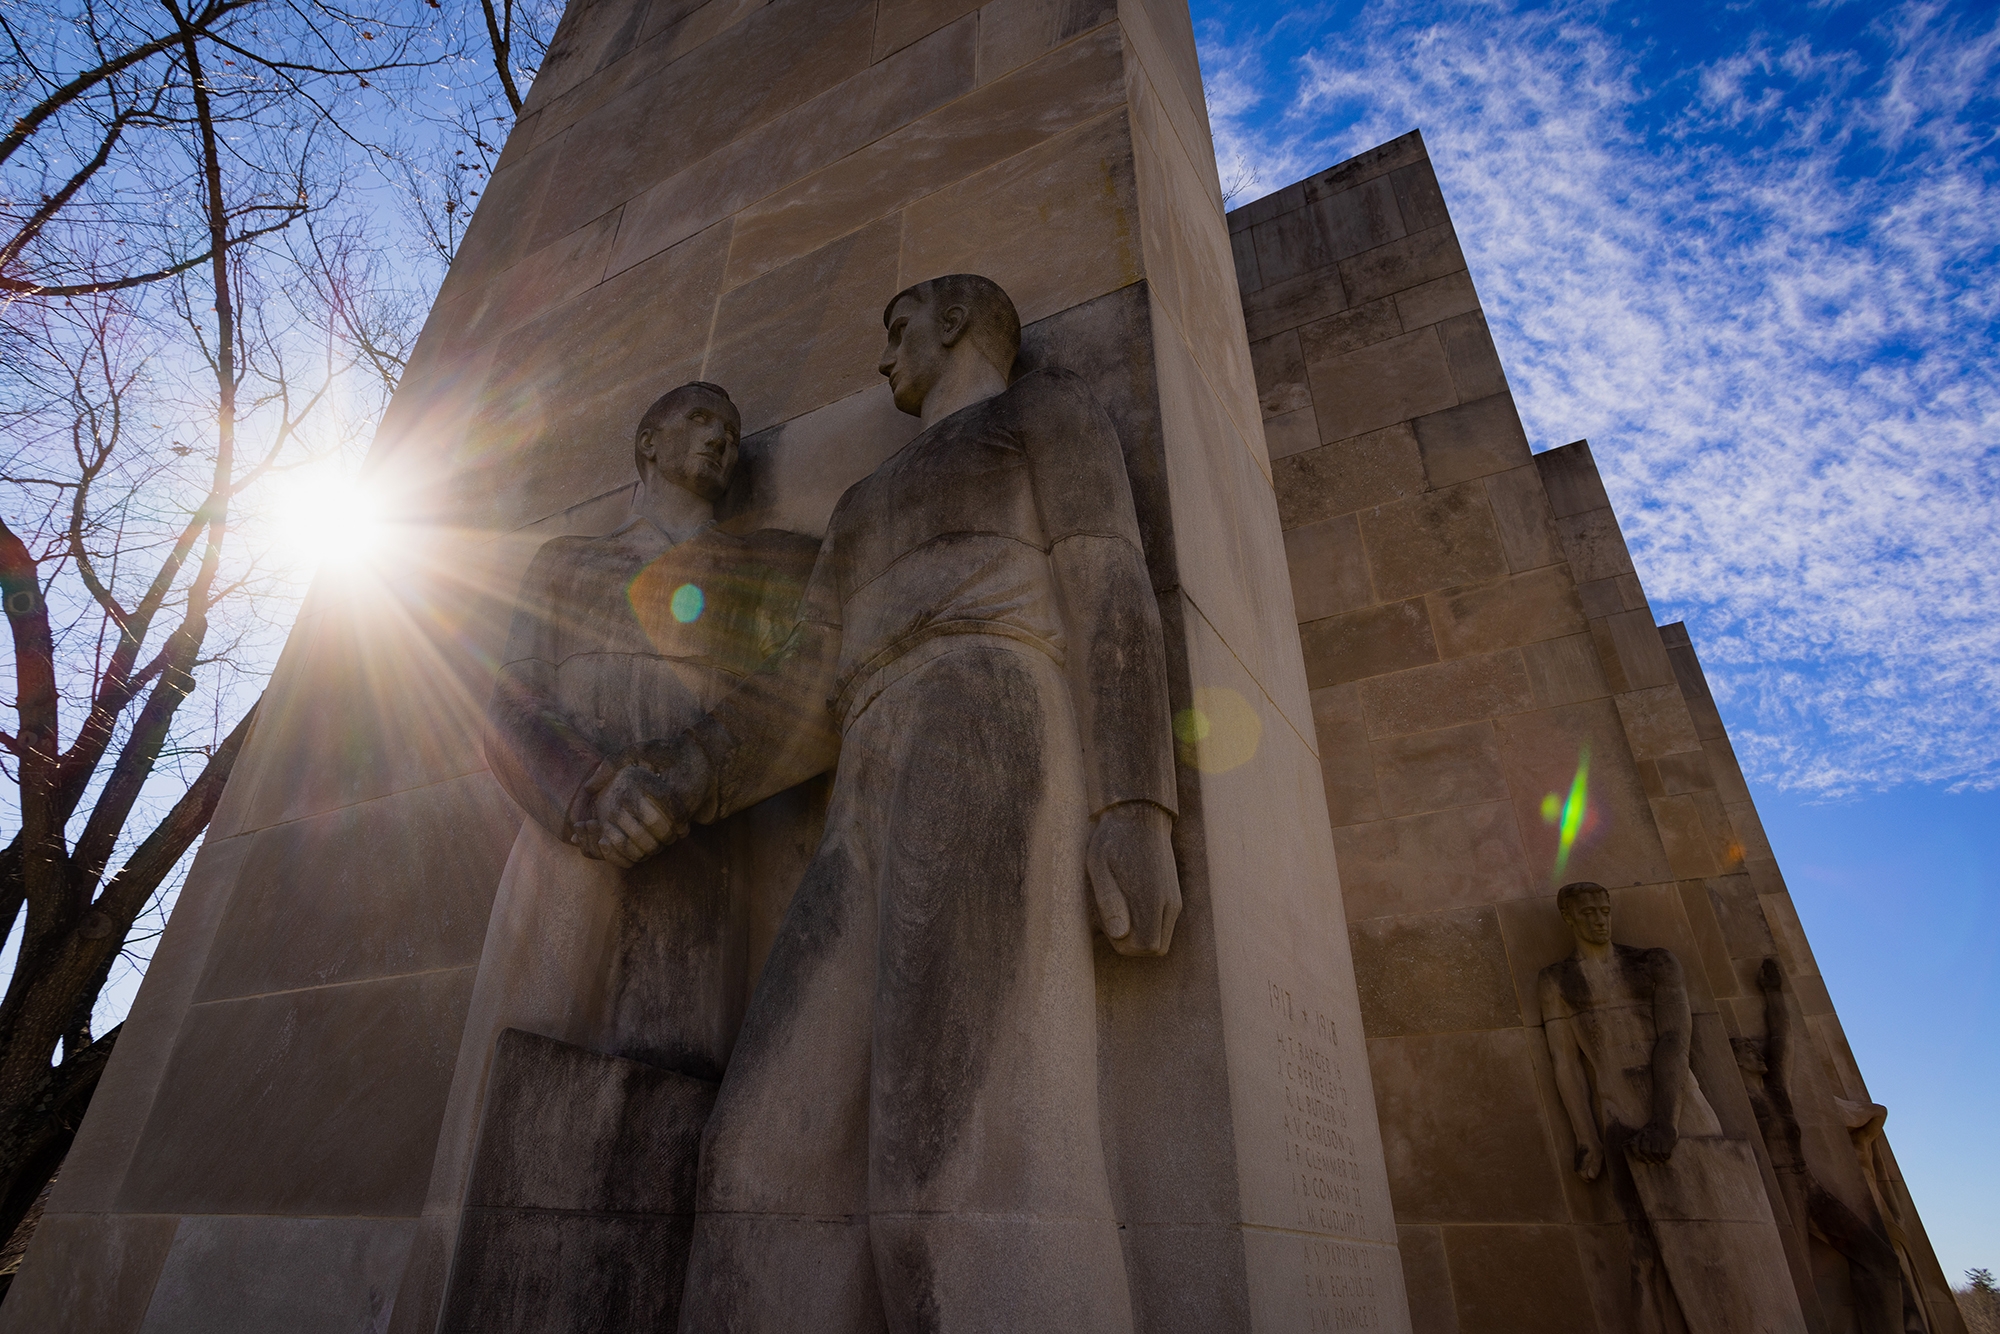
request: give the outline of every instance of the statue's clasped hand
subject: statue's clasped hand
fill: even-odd
[[[1133,956],[1158,956],[1166,954],[1182,902],[1171,844],[1172,814],[1149,801],[1127,801],[1110,806],[1098,816],[1087,849],[1087,865],[1097,922],[1117,953]]]
[[[1640,1129],[1630,1141],[1630,1154],[1641,1162],[1651,1164],[1664,1164],[1669,1160],[1678,1142],[1678,1131],[1673,1125],[1654,1120]]]
[[[585,856],[626,869],[685,837],[690,826],[687,803],[675,792],[672,778],[647,763],[634,761],[603,765],[585,786],[579,802],[588,809],[575,822],[574,841]]]

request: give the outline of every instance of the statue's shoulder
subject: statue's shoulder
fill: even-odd
[[[1621,962],[1636,964],[1656,971],[1662,968],[1678,970],[1680,965],[1677,957],[1671,950],[1664,947],[1639,947],[1614,944],[1613,949]]]
[[[1044,366],[1025,372],[1015,380],[1003,396],[1020,404],[1048,400],[1060,400],[1076,403],[1094,403],[1095,399],[1087,381],[1074,371],[1062,366]]]
[[[764,527],[742,535],[741,540],[752,553],[766,558],[790,561],[802,559],[809,564],[816,556],[821,544],[820,539],[790,530]]]
[[[582,573],[602,563],[615,552],[618,542],[616,534],[605,536],[578,535],[570,534],[550,538],[539,546],[531,560],[526,577],[527,583],[542,584],[570,581]]]
[[[1637,947],[1614,944],[1615,957],[1629,984],[1644,991],[1648,986],[1664,983],[1677,984],[1682,981],[1682,969],[1678,957],[1669,949],[1662,947]]]
[[[1575,955],[1569,955],[1543,967],[1538,973],[1538,992],[1543,1020],[1569,1017],[1577,1010],[1576,998],[1586,990]]]
[[[750,564],[788,573],[809,572],[821,546],[819,538],[789,530],[774,528],[744,530],[727,525],[720,525],[704,532],[684,545],[691,557],[698,552],[707,553],[710,560],[731,565]]]

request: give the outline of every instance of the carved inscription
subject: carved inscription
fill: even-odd
[[[1372,1330],[1380,1327],[1373,1276],[1363,1253],[1354,1247],[1313,1239],[1301,1239],[1307,1299],[1308,1329],[1316,1334],[1322,1331]]]
[[[1295,1003],[1289,991],[1275,983],[1269,983],[1269,1001],[1275,1024],[1276,1053],[1282,1070],[1284,1151],[1292,1176],[1299,1226],[1315,1231],[1357,1236],[1364,1232],[1362,1178],[1354,1141],[1349,1135],[1351,1104],[1338,1059],[1339,1033],[1332,1017]]]

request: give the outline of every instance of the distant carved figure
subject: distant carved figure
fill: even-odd
[[[1556,902],[1577,943],[1574,954],[1540,970],[1539,999],[1557,1087],[1577,1142],[1575,1170],[1587,1182],[1609,1171],[1613,1190],[1632,1221],[1636,1316],[1646,1334],[1685,1328],[1691,1334],[1791,1334],[1806,1329],[1754,1154],[1747,1144],[1727,1139],[1689,1064],[1693,1022],[1681,965],[1671,950],[1614,944],[1610,893],[1602,885],[1582,881],[1563,887]]]
[[[616,759],[639,742],[686,728],[759,666],[793,629],[817,544],[803,535],[770,530],[737,537],[716,526],[714,507],[729,486],[738,462],[739,414],[723,388],[697,381],[664,394],[641,418],[633,448],[639,480],[628,520],[608,536],[559,536],[540,547],[526,575],[491,704],[486,752],[494,775],[540,828],[524,835],[508,874],[533,876],[557,895],[581,858],[602,859],[627,872],[615,957],[601,960],[609,1033],[594,1034],[592,1044],[708,1080],[719,1080],[744,1007],[748,923],[726,836],[715,832],[644,868],[607,843],[606,820],[633,819],[629,812],[598,812],[597,794],[616,773]]]
[[[1180,906],[1170,835],[1176,796],[1162,635],[1118,438],[1110,420],[1077,375],[1045,368],[1008,383],[1021,336],[1012,302],[990,280],[959,274],[916,285],[889,303],[881,370],[924,431],[840,500],[814,572],[806,618],[792,646],[680,740],[649,749],[602,794],[599,809],[648,819],[642,797],[668,815],[616,847],[633,857],[838,762],[825,836],[772,950],[704,1139],[697,1227],[680,1328],[691,1331],[1130,1330],[1130,1301],[1099,1131],[1091,912],[1119,952],[1164,953]]]
[[[1882,1224],[1864,1219],[1816,1178],[1807,1162],[1803,1131],[1790,1093],[1789,1068],[1791,1019],[1783,994],[1783,975],[1776,958],[1765,958],[1757,978],[1764,997],[1765,1037],[1737,1039],[1732,1045],[1776,1177],[1795,1228],[1824,1242],[1847,1261],[1857,1334],[1909,1334],[1904,1311],[1917,1309],[1904,1285],[1897,1254]]]

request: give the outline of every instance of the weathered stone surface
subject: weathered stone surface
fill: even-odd
[[[1532,894],[1535,880],[1523,855],[1512,813],[1500,802],[1395,819],[1382,819],[1335,830],[1335,842],[1350,919],[1492,902]]]
[[[695,1168],[700,1136],[716,1094],[712,1083],[508,1029],[499,1037],[440,1330],[468,1332],[510,1326],[549,1331],[672,1327],[678,1317],[684,1268],[694,1221]]]
[[[472,969],[458,968],[195,1005],[187,1013],[132,1164],[113,1206],[125,1213],[412,1217],[421,1204],[458,1043],[456,1022],[441,1027],[436,1017],[463,1015]]]
[[[1314,688],[1364,679],[1436,661],[1439,654],[1422,598],[1415,598],[1314,621],[1301,627],[1301,642],[1305,657],[1308,684]]]
[[[1384,739],[1372,744],[1378,788],[1386,815],[1412,814],[1504,799],[1507,793],[1494,726],[1487,721],[1464,726]]]
[[[243,835],[248,846],[195,999],[209,1001],[475,964],[506,853],[521,816],[487,774],[476,774]],[[382,859],[377,865],[316,857],[316,849],[344,844],[372,847]],[[417,911],[396,911],[407,903]]]
[[[1433,593],[1426,598],[1442,657],[1455,658],[1587,633],[1588,623],[1567,572],[1553,566],[1541,570],[1447,593]]]
[[[1510,395],[1501,390],[1481,396],[1470,392],[1460,383],[1461,405],[1417,419],[1415,425],[1430,485],[1441,488],[1466,480],[1527,466],[1530,460],[1527,442]]]
[[[1549,1226],[1471,1226],[1443,1230],[1458,1324],[1461,1330],[1532,1329],[1557,1334],[1582,1334],[1607,1328],[1596,1321],[1592,1288],[1572,1229]]]
[[[1398,598],[1492,578],[1504,572],[1506,564],[1483,488],[1470,483],[1431,491],[1402,502],[1378,506],[1362,514],[1361,522],[1376,590],[1383,598]]]
[[[1566,1210],[1549,1161],[1548,1137],[1526,1047],[1531,1032],[1514,1027],[1483,1031],[1441,1033],[1370,1039],[1369,1054],[1379,1100],[1398,1218],[1412,1223],[1557,1222]],[[1441,1080],[1460,1090],[1458,1098],[1434,1097]]]
[[[1357,979],[1367,1032],[1374,1038],[1511,1027],[1520,1019],[1497,916],[1489,906],[1406,917],[1372,919],[1353,925],[1359,969]]]
[[[366,1219],[240,1217],[195,1217],[181,1220],[152,1294],[141,1334],[199,1328],[225,1334],[252,1334],[279,1329],[311,1334],[334,1334],[380,1326],[391,1307],[415,1225],[405,1220],[386,1224]]]
[[[1432,330],[1421,330],[1310,365],[1313,401],[1320,409],[1323,432],[1336,439],[1355,436],[1450,407],[1459,402],[1442,345]]]
[[[1284,539],[1297,615],[1301,625],[1365,606],[1373,601],[1364,549],[1361,543],[1358,524],[1353,515],[1344,515],[1289,530]],[[1308,664],[1308,679],[1312,676],[1312,667]]]
[[[44,1213],[31,1245],[32,1262],[17,1273],[0,1308],[0,1329],[10,1334],[43,1334],[47,1331],[76,1329],[111,1334],[138,1334],[180,1221],[173,1215],[68,1214]],[[86,1274],[89,1282],[75,1281]]]
[[[1414,435],[1406,425],[1308,450],[1274,462],[1273,470],[1282,525],[1288,529],[1371,506],[1382,506],[1420,493],[1424,485],[1422,464]]]

